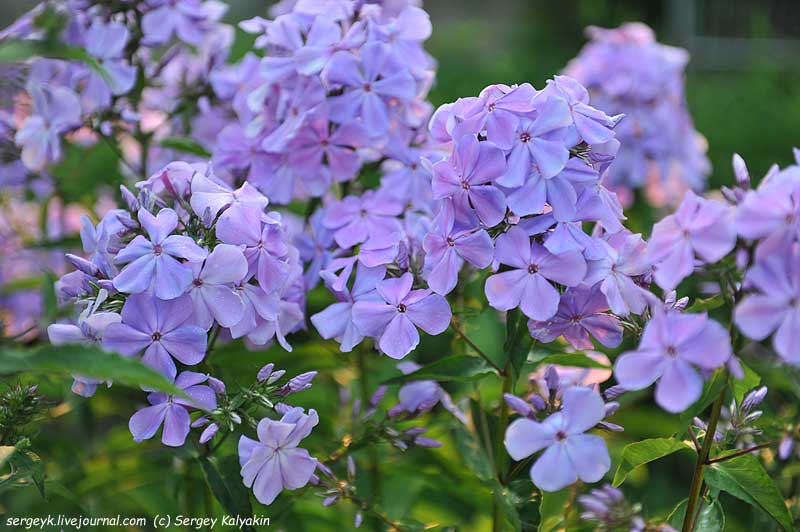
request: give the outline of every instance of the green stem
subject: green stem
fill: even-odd
[[[504,446],[504,436],[509,420],[509,412],[504,399],[504,394],[512,392],[513,386],[512,370],[507,362],[501,373],[503,375],[502,394],[500,400],[500,414],[495,443],[495,457],[497,477],[501,485],[505,485],[508,479],[506,474],[507,466],[507,461]],[[499,503],[496,500],[494,504],[493,527],[493,532],[501,532],[504,519]]]
[[[713,404],[710,418],[701,449],[698,455],[687,501],[687,506],[682,528],[682,532],[691,532],[694,527],[694,515],[698,505],[703,484],[704,473],[704,469],[708,462],[708,457],[713,443],[717,425],[719,420],[727,386],[724,386]]]
[[[369,461],[370,494],[366,501],[370,506],[380,499],[381,495],[381,474],[379,464],[379,459],[376,446],[372,444],[367,450]],[[365,349],[358,349],[358,366],[361,391],[361,409],[367,409],[371,395],[367,378],[368,373],[366,360]],[[372,527],[377,530],[377,525]]]

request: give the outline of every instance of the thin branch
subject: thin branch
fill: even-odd
[[[707,460],[706,463],[708,464],[712,464],[725,461],[734,458],[750,453],[754,451],[768,447],[772,445],[772,442],[766,442],[761,444],[726,455]]]
[[[697,438],[691,426],[687,427],[688,433],[691,438],[694,445],[695,449],[698,454],[700,453],[701,447]]]
[[[453,329],[472,349],[502,376],[506,376],[506,370],[502,368],[498,365],[487,355],[468,337],[460,326],[455,318],[452,318],[451,323]]]

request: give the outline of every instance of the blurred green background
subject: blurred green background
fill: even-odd
[[[800,144],[800,5],[794,0],[745,1],[739,0],[570,0],[548,1],[516,0],[435,0],[425,3],[435,28],[426,48],[439,61],[438,80],[430,95],[435,105],[477,93],[489,83],[529,81],[539,88],[577,54],[584,42],[583,29],[589,25],[613,27],[627,21],[642,21],[654,28],[662,42],[688,47],[693,57],[687,76],[687,98],[697,129],[707,137],[713,167],[712,188],[731,181],[730,159],[733,152],[742,154],[755,177],[763,174],[773,162],[784,165],[792,161],[792,147]],[[208,504],[201,469],[191,457],[192,447],[171,451],[152,440],[135,445],[127,429],[128,416],[141,401],[141,393],[120,388],[102,389],[90,402],[70,394],[64,379],[39,379],[51,410],[33,439],[33,446],[42,458],[47,470],[46,503],[34,488],[0,493],[0,514],[81,513],[85,515],[144,515],[165,514],[204,515]],[[426,522],[461,523],[463,531],[482,532],[490,528],[491,493],[462,466],[463,452],[449,435],[457,424],[440,411],[431,425],[431,436],[446,441],[440,450],[414,450],[404,456],[382,447],[384,508],[392,517],[411,515]],[[228,383],[247,384],[262,364],[272,361],[292,374],[311,369],[322,372],[313,389],[296,397],[297,404],[320,410],[320,425],[308,440],[310,448],[333,450],[346,428],[349,406],[333,402],[342,383],[355,395],[353,359],[311,334],[292,337],[296,351],[246,352],[236,343],[214,355],[214,364]],[[692,464],[691,457],[677,455],[636,472],[626,485],[628,493],[645,505],[647,515],[666,514],[687,492]],[[316,532],[350,530],[355,510],[347,504],[325,510],[315,496],[307,495],[293,505],[283,496],[270,508],[257,508],[256,514],[273,517],[272,530]],[[647,394],[632,396],[615,420],[626,427],[626,433],[609,437],[613,460],[626,442],[671,434],[678,428],[678,418],[653,408]],[[730,516],[726,530],[771,530],[770,525],[737,500],[723,499]],[[476,340],[488,349],[503,343],[496,320],[489,319],[472,327]],[[489,404],[499,399],[499,384],[487,378],[476,391],[469,383],[450,389],[458,395],[469,392]],[[416,355],[418,361],[438,358],[451,351],[447,337],[426,338]],[[397,373],[392,361],[372,355],[369,361],[370,387]],[[227,17],[230,22],[266,12],[261,2],[233,0]],[[3,27],[35,2],[2,0],[0,23]],[[309,315],[326,304],[311,299]],[[235,454],[234,441],[227,441],[223,452]]]

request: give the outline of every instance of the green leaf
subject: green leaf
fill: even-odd
[[[533,361],[538,365],[550,364],[562,366],[604,369],[610,369],[610,367],[597,361],[582,353],[562,353],[547,355]]]
[[[220,459],[203,456],[198,457],[204,473],[207,484],[228,515],[237,516],[244,518],[252,516],[249,491],[243,484],[239,466],[238,457],[233,454]],[[245,527],[245,530],[253,530],[252,527]]]
[[[208,158],[212,155],[202,146],[197,142],[192,139],[184,137],[169,137],[160,141],[160,145],[166,148],[173,149],[180,152],[192,154],[202,157]]]
[[[484,448],[479,442],[476,436],[460,423],[453,425],[456,445],[458,450],[458,454],[463,460],[466,466],[480,479],[486,481],[494,478],[494,470],[491,461]]]
[[[723,509],[719,501],[715,499],[710,504],[701,500],[702,505],[696,518],[696,524],[693,528],[694,532],[723,532],[725,525],[725,517]],[[677,530],[681,529],[686,511],[687,501],[685,498],[675,508],[668,518],[668,524]]]
[[[688,426],[694,418],[703,412],[718,396],[726,384],[727,371],[718,369],[704,385],[703,393],[698,401],[697,401],[681,414],[679,418],[681,426]]]
[[[688,445],[674,438],[654,438],[632,443],[628,445],[623,449],[619,465],[614,475],[613,484],[616,487],[622,484],[631,471],[640,466],[667,456],[684,449],[691,449]]]
[[[504,352],[512,370],[512,375],[515,381],[521,370],[523,365],[527,358],[533,341],[527,328],[527,317],[518,309],[507,311],[506,336],[504,347]]]
[[[104,351],[98,347],[75,344],[60,346],[47,345],[28,350],[20,349],[0,349],[0,374],[9,374],[21,372],[44,373],[57,373],[67,375],[79,375],[104,380],[113,380],[115,384],[125,385],[137,389],[141,386],[173,394],[186,395],[162,375],[135,358],[129,358]]]
[[[720,294],[716,294],[712,296],[704,299],[696,299],[692,305],[688,307],[686,311],[696,313],[709,311],[721,307],[725,302],[724,297]]]
[[[8,39],[0,44],[0,63],[10,63],[21,62],[36,57],[41,57],[81,62],[87,65],[108,81],[109,75],[99,62],[83,48],[76,47],[50,40],[38,41],[30,40]]]
[[[494,502],[496,508],[515,532],[520,532],[522,528],[522,523],[516,507],[514,504],[515,494],[509,490],[509,488],[500,484],[497,480],[492,480],[486,483],[492,491]]]
[[[553,492],[542,492],[539,508],[540,520],[538,528],[538,532],[554,532],[558,530],[565,517],[567,505],[570,501],[570,489],[566,488],[559,491]]]
[[[733,378],[733,391],[737,404],[741,404],[744,397],[748,392],[755,388],[761,383],[761,376],[742,362],[740,361],[744,375],[743,379],[737,379]]]
[[[412,381],[424,380],[449,381],[469,381],[478,379],[489,373],[497,373],[482,358],[465,355],[451,355],[424,366],[417,371],[404,375],[400,375],[386,380],[384,384],[400,384]]]
[[[793,531],[792,518],[787,508],[782,495],[757,458],[749,453],[729,460],[712,464],[705,470],[705,481],[711,487],[728,493],[741,500],[761,509],[769,515],[782,527],[788,531]]]

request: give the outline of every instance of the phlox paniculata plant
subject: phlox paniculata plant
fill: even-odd
[[[15,96],[22,102],[1,114],[3,141],[14,152],[23,189],[58,165],[77,141],[116,148],[122,179],[117,203],[80,218],[81,251],[58,256],[73,266],[53,287],[63,315],[46,329],[53,346],[78,345],[107,359],[135,361],[155,379],[142,384],[127,425],[134,442],[159,439],[167,447],[186,447],[207,469],[214,454],[238,460],[231,496],[266,505],[312,492],[328,507],[347,500],[356,507],[355,526],[365,519],[388,530],[420,530],[427,525],[384,513],[379,499],[380,459],[369,459],[370,490],[356,481],[363,450],[402,454],[415,446],[422,453],[456,439],[469,471],[494,494],[494,527],[536,525],[527,507],[562,495],[581,504],[583,524],[602,530],[692,529],[699,507],[730,488],[704,472],[730,460],[745,460],[748,473],[773,482],[752,453],[769,446],[767,432],[780,432],[780,458],[789,459],[797,439],[796,424],[756,427],[767,391],[748,362],[769,337],[774,355],[760,356],[775,364],[798,365],[798,166],[774,170],[753,190],[743,160],[734,157],[736,185],[708,198],[686,190],[676,210],[655,224],[648,238],[629,230],[617,192],[679,175],[689,188],[700,190],[707,168],[682,98],[683,52],[659,46],[643,26],[591,31],[595,40],[566,70],[540,86],[498,83],[435,108],[427,99],[437,64],[423,47],[433,28],[426,12],[413,1],[297,0],[274,5],[271,19],[256,17],[238,24],[254,43],[241,57],[229,61],[233,29],[220,21],[226,6],[211,0],[148,1],[117,5],[70,1],[37,8],[3,34],[39,45],[63,41],[78,59],[31,59]],[[668,520],[646,517],[613,486],[598,487],[578,497],[584,485],[613,478],[618,486],[634,467],[687,448],[697,459],[688,497]],[[651,386],[656,407],[681,417],[681,432],[608,452],[626,430],[616,414],[635,401],[648,401]],[[341,386],[334,418],[301,397],[321,377]],[[245,383],[230,380],[216,351],[238,348],[235,355],[260,361]],[[291,376],[263,356],[269,350],[313,357],[313,369]],[[88,399],[114,383],[90,372],[73,371],[73,392]],[[503,348],[490,349],[477,338],[476,311],[506,332]],[[393,374],[371,389],[369,371],[388,356]],[[40,21],[55,12],[66,24],[47,31]],[[787,522],[782,498],[769,514],[782,526]],[[339,441],[320,441],[321,428],[332,425]],[[560,515],[566,526],[578,526],[578,516]],[[349,384],[357,382],[361,396],[352,398]],[[648,83],[630,84],[644,70]],[[695,286],[707,297],[688,299]],[[703,481],[713,489],[701,499]],[[471,391],[455,384],[476,381]]]

